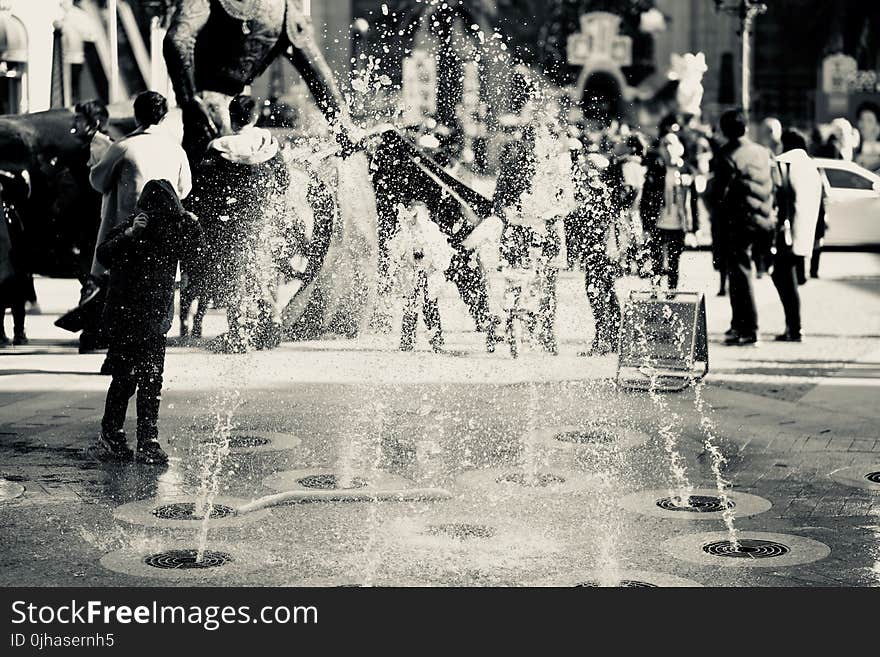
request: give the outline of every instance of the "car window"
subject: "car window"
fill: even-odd
[[[837,188],[863,190],[869,190],[873,189],[873,182],[869,179],[863,176],[853,172],[841,169],[825,168],[824,171],[827,177],[829,183],[832,188]]]

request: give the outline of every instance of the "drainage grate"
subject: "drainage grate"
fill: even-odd
[[[306,476],[297,480],[297,483],[304,487],[312,489],[329,490],[335,490],[340,488],[339,481],[339,477],[335,474],[316,474]],[[353,477],[343,489],[347,490],[352,489],[363,488],[367,486],[367,481],[359,477]]]
[[[458,540],[486,539],[494,537],[496,533],[494,528],[485,525],[461,523],[447,523],[449,524],[432,525],[428,526],[424,533],[433,536],[446,536]]]
[[[207,569],[221,567],[234,561],[232,557],[227,553],[208,550],[204,551],[201,561],[197,561],[197,549],[184,549],[182,550],[172,550],[149,555],[143,558],[143,563],[151,567],[165,570],[176,569],[184,570],[195,569]]]
[[[670,511],[677,511],[699,513],[720,512],[725,510],[725,506],[729,509],[734,508],[735,504],[733,500],[728,500],[726,506],[720,497],[716,496],[696,495],[689,496],[687,505],[677,505],[675,501],[672,497],[665,497],[656,501],[656,505],[662,509]]]
[[[173,520],[202,520],[204,517],[196,515],[196,504],[193,502],[186,502],[182,503],[175,503],[162,506],[155,508],[151,514],[160,519]],[[235,515],[235,510],[231,507],[219,504],[213,504],[209,515],[212,519],[229,517]]]
[[[585,445],[588,444],[607,444],[612,442],[613,438],[608,431],[601,429],[582,429],[578,430],[567,431],[556,434],[555,439],[562,442]]]
[[[550,473],[539,473],[532,475],[528,475],[525,473],[507,473],[500,476],[496,479],[496,483],[512,483],[527,487],[545,487],[553,485],[563,484],[566,480],[564,477]]]
[[[880,484],[880,471],[876,472],[872,472],[865,475],[865,479],[873,483]]]
[[[657,585],[642,581],[625,579],[615,585],[616,587],[631,588],[658,588]],[[602,585],[596,581],[587,581],[575,584],[575,587],[601,587]]]
[[[758,559],[780,557],[790,552],[789,546],[773,541],[757,539],[744,539],[738,541],[738,549],[731,540],[724,540],[712,542],[704,545],[702,549],[705,553],[715,556],[735,558]]]

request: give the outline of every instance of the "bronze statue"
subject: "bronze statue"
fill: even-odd
[[[164,43],[164,54],[178,102],[183,112],[185,129],[184,146],[192,163],[197,163],[212,138],[229,133],[228,105],[231,98],[241,93],[279,56],[286,56],[303,78],[346,153],[353,148],[349,139],[351,123],[346,106],[327,63],[314,40],[310,17],[303,14],[301,0],[177,0]]]

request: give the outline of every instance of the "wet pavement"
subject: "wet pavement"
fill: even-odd
[[[108,379],[96,374],[102,355],[78,356],[70,336],[51,324],[77,294],[71,281],[38,280],[43,315],[29,317],[30,346],[0,351],[0,478],[9,481],[0,502],[0,585],[169,585],[201,583],[224,585],[585,585],[626,580],[632,585],[877,586],[880,582],[880,486],[867,476],[880,471],[880,406],[880,255],[826,253],[822,277],[802,287],[808,341],[797,345],[770,342],[782,328],[781,310],[769,279],[757,282],[764,343],[757,349],[729,349],[719,344],[730,313],[725,299],[717,298],[707,253],[686,255],[682,287],[707,292],[712,371],[700,389],[655,396],[615,388],[615,358],[578,358],[593,329],[577,273],[563,273],[560,284],[559,357],[530,353],[515,362],[502,350],[489,356],[451,293],[441,301],[450,354],[398,353],[394,334],[284,345],[273,352],[221,357],[190,346],[169,348],[161,420],[162,440],[173,457],[168,468],[98,463],[87,450],[97,432]],[[205,461],[226,418],[231,417],[233,445],[216,473],[218,514],[282,490],[296,489],[302,498],[376,491],[431,491],[442,494],[383,501],[307,501],[209,520],[204,568],[184,568],[198,544],[202,521],[187,518],[183,504],[195,502],[206,479]],[[727,458],[722,467],[741,549],[731,556],[722,510],[711,494],[716,488],[714,447]],[[666,500],[685,481],[707,506],[702,512],[681,510]],[[221,331],[224,317],[212,311],[206,333]],[[639,286],[639,281],[623,281],[620,291]]]

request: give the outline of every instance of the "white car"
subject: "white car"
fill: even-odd
[[[813,159],[822,177],[826,196],[826,220],[828,227],[824,240],[825,246],[853,247],[858,246],[880,246],[880,176],[850,161],[819,158]]]

